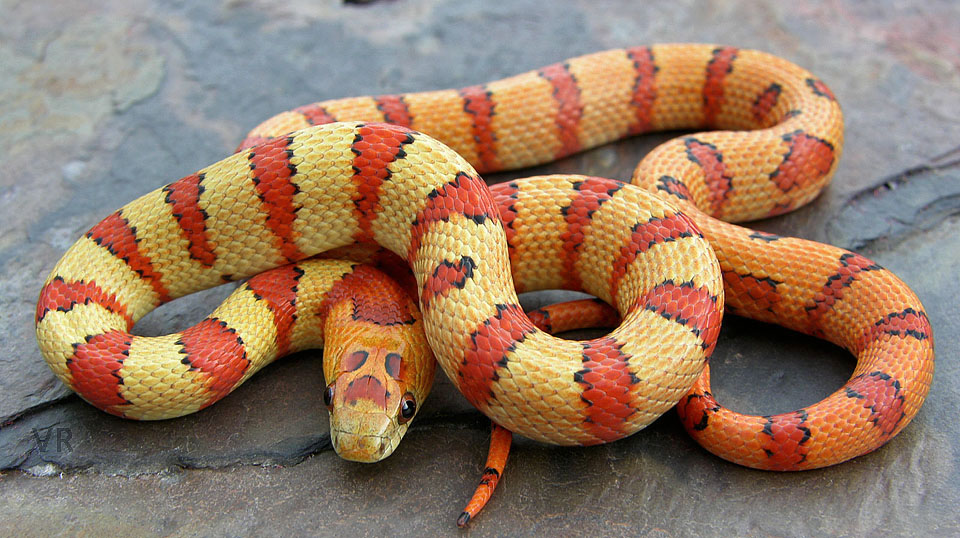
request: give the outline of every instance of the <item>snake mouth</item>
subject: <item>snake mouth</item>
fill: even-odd
[[[406,430],[406,426],[398,424],[383,413],[360,412],[350,409],[337,409],[331,416],[330,432],[332,444],[336,453],[342,458],[351,461],[369,463],[381,461],[392,454]]]
[[[373,463],[383,460],[392,453],[396,445],[382,437],[371,435],[360,435],[341,432],[337,435],[331,434],[335,439],[333,443],[334,448],[339,457],[346,460],[363,463]]]

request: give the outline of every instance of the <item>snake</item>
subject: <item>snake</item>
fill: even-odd
[[[499,426],[534,440],[561,445],[595,445],[627,437],[675,406],[685,428],[705,449],[739,465],[768,470],[801,470],[829,466],[872,451],[896,436],[917,414],[930,389],[934,368],[933,334],[917,294],[892,273],[860,254],[816,242],[757,231],[734,224],[784,214],[813,200],[833,178],[843,147],[843,116],[832,90],[806,70],[771,53],[710,44],[665,44],[595,52],[502,80],[457,89],[327,100],[282,113],[255,127],[232,156],[140,197],[96,224],[62,255],[41,290],[36,317],[38,345],[51,370],[83,399],[110,413],[136,419],[170,418],[200,410],[226,395],[266,364],[289,352],[326,344],[325,355],[339,357],[339,366],[325,368],[332,435],[344,440],[344,453],[369,451],[388,456],[413,417],[433,376],[413,367],[431,355],[466,399]],[[790,413],[748,416],[723,407],[711,393],[709,364],[724,311],[832,341],[858,358],[850,380],[823,400]],[[487,186],[479,174],[543,164],[629,136],[670,129],[689,131],[655,148],[638,165],[630,182],[578,175],[541,176]],[[614,309],[620,324],[607,335],[582,342],[548,335],[550,319],[531,320],[519,306],[517,293],[558,288],[587,292]],[[130,334],[137,320],[162,303],[199,290],[248,278],[222,306],[194,327],[172,335],[150,338]],[[413,274],[404,287],[353,261],[315,260],[357,245],[376,245]],[[353,418],[334,425],[346,403],[361,405]]]

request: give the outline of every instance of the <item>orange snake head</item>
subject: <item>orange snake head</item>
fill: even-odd
[[[322,397],[330,415],[331,442],[337,454],[344,459],[361,462],[377,462],[389,456],[399,443],[430,390],[435,372],[435,361],[425,338],[419,313],[411,301],[411,317],[407,322],[384,324],[359,320],[355,317],[356,309],[352,300],[333,307],[327,320],[324,369],[328,384]]]

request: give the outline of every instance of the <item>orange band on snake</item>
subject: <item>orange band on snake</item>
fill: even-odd
[[[535,439],[562,444],[595,444],[630,435],[676,403],[687,429],[710,450],[732,461],[765,469],[805,469],[836,463],[882,446],[914,417],[928,392],[934,369],[930,325],[916,296],[893,275],[859,255],[817,243],[759,233],[714,219],[748,220],[790,211],[814,198],[833,175],[842,147],[842,114],[825,84],[789,62],[760,52],[705,45],[662,45],[596,53],[504,80],[457,90],[327,101],[280,115],[254,130],[238,154],[132,202],[94,228],[67,252],[46,283],[38,307],[38,342],[53,370],[72,388],[116,413],[158,404],[167,412],[189,412],[209,403],[253,373],[248,367],[223,380],[199,359],[202,347],[241,342],[248,357],[252,348],[276,348],[279,327],[269,306],[208,325],[201,339],[174,337],[167,370],[144,372],[148,346],[126,332],[139,317],[163,301],[357,241],[375,241],[407,260],[416,276],[427,339],[446,373],[469,401],[503,427]],[[752,418],[723,409],[710,396],[708,374],[700,375],[716,338],[724,299],[730,311],[826,338],[858,355],[854,378],[827,399],[796,413]],[[681,128],[737,129],[686,135],[660,146],[642,161],[633,178],[638,188],[603,179],[572,176],[533,178],[496,186],[492,197],[467,160],[484,172],[545,162],[635,133]],[[606,337],[582,343],[558,340],[538,331],[517,305],[515,288],[524,291],[559,287],[584,290],[617,307],[624,323]],[[340,120],[399,123],[440,139],[455,152],[414,131],[380,124],[309,125]]]

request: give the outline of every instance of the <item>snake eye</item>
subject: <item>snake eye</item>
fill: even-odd
[[[334,383],[330,383],[326,388],[323,394],[323,401],[325,405],[328,409],[332,411],[332,406],[334,394]]]
[[[402,424],[410,421],[414,416],[416,414],[417,406],[415,397],[410,393],[406,393],[403,397],[400,408],[400,414],[398,421]]]

